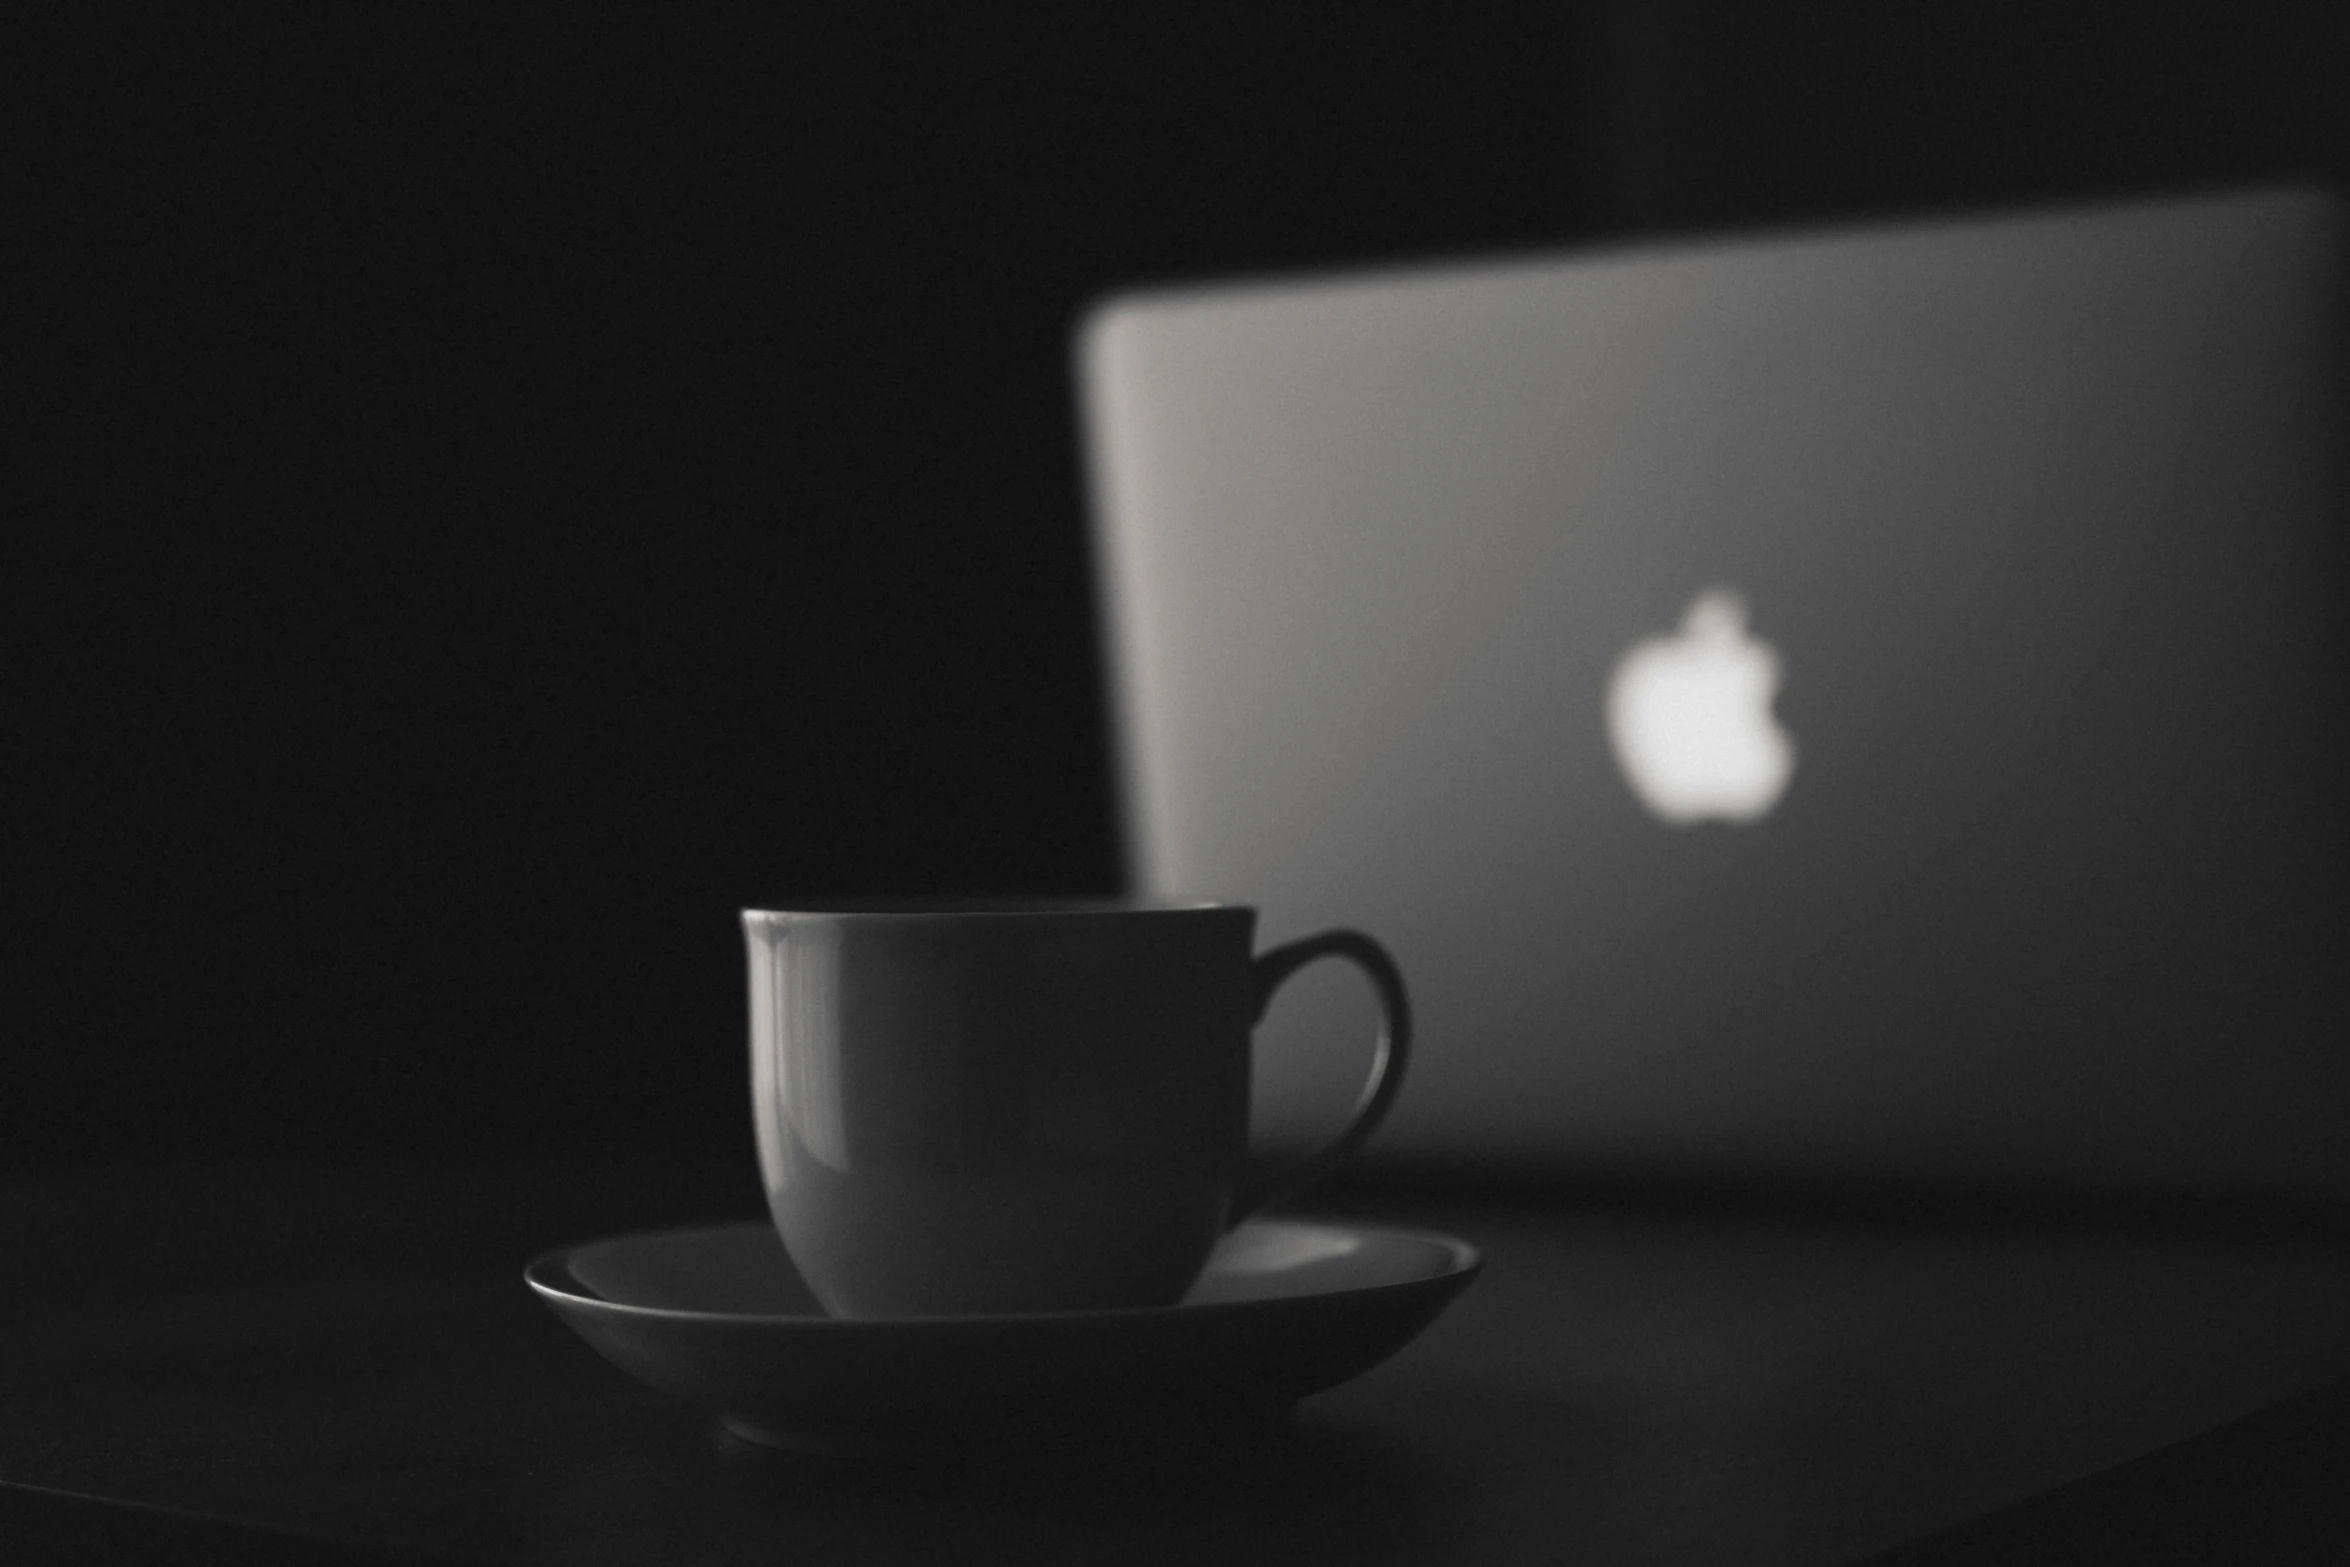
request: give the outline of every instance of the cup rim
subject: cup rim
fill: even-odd
[[[1254,906],[1212,899],[970,897],[910,898],[818,899],[793,909],[742,908],[739,915],[746,926],[766,926],[805,921],[876,923],[963,921],[1012,922],[1066,919],[1141,918],[1162,919],[1204,915],[1252,915]]]

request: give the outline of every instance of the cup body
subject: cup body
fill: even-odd
[[[1254,911],[1243,907],[1100,905],[985,909],[747,911],[754,1120],[766,1199],[784,1244],[818,1299],[838,1317],[875,1318],[1106,1309],[1172,1304],[1192,1284],[1222,1231],[1247,1158]]]

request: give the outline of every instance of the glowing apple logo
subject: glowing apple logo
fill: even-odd
[[[1606,720],[1616,759],[1634,793],[1657,818],[1678,826],[1713,819],[1744,824],[1758,820],[1773,808],[1788,785],[1794,765],[1794,741],[1773,717],[1770,707],[1780,681],[1779,660],[1770,645],[1748,634],[1743,600],[1727,589],[1713,588],[1694,599],[1675,634],[1641,640],[1621,658],[1610,677]]]

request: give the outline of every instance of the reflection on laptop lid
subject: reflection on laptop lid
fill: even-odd
[[[1411,979],[1421,1024],[1412,1078],[1373,1153],[1658,1168],[2350,1195],[2350,773],[2332,298],[2340,261],[2332,206],[2289,191],[1756,241],[1126,295],[1090,316],[1079,353],[1137,890],[1257,902],[1266,941],[1346,923],[1385,939]],[[1259,1128],[1298,1141],[1340,1116],[1366,1057],[1367,1008],[1340,975],[1283,1006],[1260,1036]]]

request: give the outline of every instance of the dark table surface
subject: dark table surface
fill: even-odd
[[[526,1259],[564,1241],[761,1211],[750,1179],[420,1163],[94,1172],[17,1178],[0,1187],[9,1283],[0,1298],[0,1560],[117,1560],[125,1551],[254,1561],[426,1559],[538,1562],[1781,1562],[2018,1560],[2130,1517],[2174,1540],[2187,1537],[2153,1512],[2197,1485],[2341,1462],[2350,1413],[2350,1250],[2337,1227],[1782,1211],[1357,1184],[1304,1207],[1451,1230],[1486,1249],[1487,1271],[1418,1342],[1370,1375],[1306,1402],[1284,1428],[1077,1461],[998,1453],[910,1466],[802,1458],[752,1447],[622,1376],[563,1328],[520,1283]],[[2328,1471],[2283,1499],[2350,1553]]]

